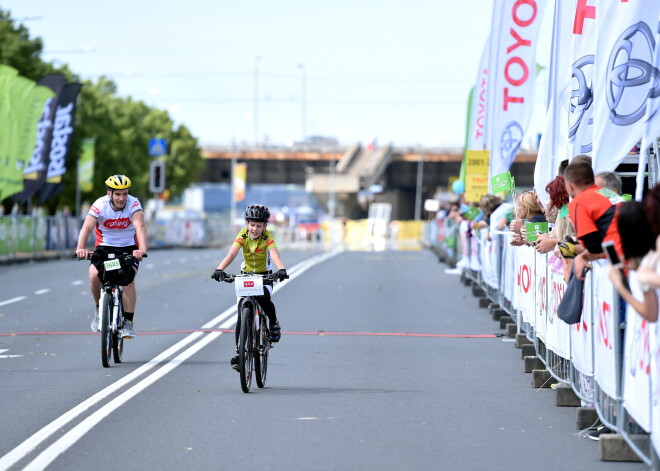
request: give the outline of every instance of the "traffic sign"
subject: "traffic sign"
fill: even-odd
[[[165,138],[150,138],[149,143],[149,147],[148,152],[149,156],[155,157],[162,156],[167,154],[167,142]]]

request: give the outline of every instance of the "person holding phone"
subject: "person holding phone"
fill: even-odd
[[[657,265],[657,254],[654,250],[655,241],[644,203],[635,201],[631,201],[622,204],[619,209],[617,222],[624,256],[623,262],[619,257],[611,242],[603,242],[603,250],[611,264],[609,277],[614,287],[624,301],[629,304],[643,317],[654,323],[658,317],[658,302],[655,290],[641,283],[630,290],[625,270],[639,270],[643,267]],[[633,290],[637,293],[637,297],[633,294]]]

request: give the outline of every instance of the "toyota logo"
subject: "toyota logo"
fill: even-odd
[[[586,136],[587,127],[593,125],[593,110],[592,106],[593,102],[592,82],[594,59],[594,55],[587,55],[577,60],[572,67],[572,77],[569,120],[569,138],[571,142],[577,141],[580,147],[580,153],[589,153],[592,149],[592,140],[591,135]]]
[[[500,143],[501,154],[505,157],[505,162],[512,162],[522,142],[523,134],[524,134],[522,128],[518,122],[513,121],[507,124],[501,134]]]
[[[652,65],[655,42],[652,31],[646,23],[640,22],[627,28],[617,40],[613,48],[608,62],[607,75],[608,83],[606,93],[607,102],[610,109],[610,117],[613,123],[620,126],[630,125],[638,121],[645,114],[647,98],[654,98],[660,96],[660,88],[659,84],[660,72]]]

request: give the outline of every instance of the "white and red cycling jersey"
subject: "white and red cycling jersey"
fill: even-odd
[[[98,220],[95,229],[96,237],[95,246],[104,245],[104,246],[123,247],[137,245],[136,231],[132,221],[132,215],[139,211],[144,211],[138,199],[132,196],[128,195],[125,207],[121,210],[116,210],[112,208],[110,196],[107,195],[96,200],[89,210],[89,215]]]

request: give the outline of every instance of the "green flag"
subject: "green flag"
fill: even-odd
[[[547,222],[532,223],[529,222],[525,224],[525,228],[527,233],[527,238],[526,236],[527,241],[532,242],[536,241],[538,239],[538,235],[544,234],[548,233],[549,228]]]
[[[493,176],[491,179],[491,183],[492,193],[494,194],[506,191],[510,191],[514,189],[513,179],[509,171],[508,171],[501,174]]]
[[[10,99],[10,112],[12,123],[10,127],[12,133],[12,137],[9,142],[9,155],[6,170],[6,185],[3,191],[7,197],[23,190],[23,169],[26,161],[31,153],[31,148],[26,154],[25,147],[27,142],[31,142],[34,146],[34,141],[33,137],[36,136],[36,121],[34,121],[30,127],[26,126],[25,121],[30,112],[30,104],[33,91],[36,83],[24,77],[18,76],[11,82]]]
[[[467,110],[466,130],[465,135],[465,139],[464,152],[459,173],[459,179],[465,183],[466,179],[466,152],[468,147],[470,127],[470,120],[471,116],[472,104],[474,92],[474,87],[472,87],[469,94]]]
[[[93,178],[95,154],[95,139],[91,138],[85,138],[82,143],[82,151],[78,166],[78,185],[82,192],[90,192],[93,188]]]
[[[0,198],[6,197],[6,178],[10,155],[9,150],[11,135],[11,120],[12,122],[10,97],[11,91],[11,84],[18,74],[17,70],[7,65],[0,65],[0,124],[0,162]]]

